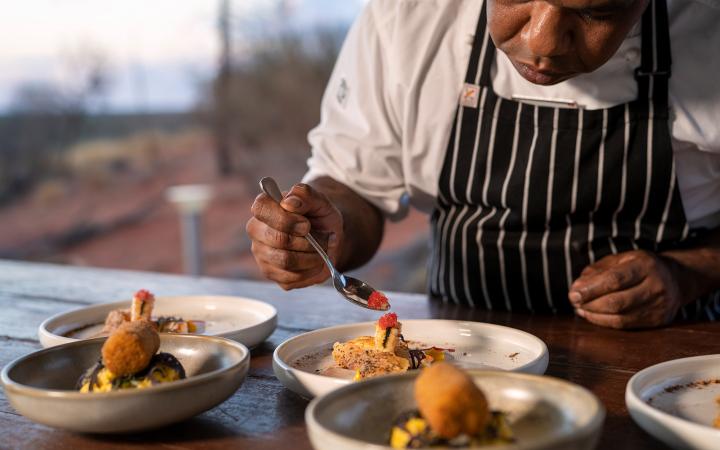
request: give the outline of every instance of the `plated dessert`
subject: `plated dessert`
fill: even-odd
[[[339,368],[356,371],[353,380],[357,380],[380,375],[403,372],[429,366],[434,362],[444,360],[446,351],[453,352],[453,349],[443,349],[435,347],[425,347],[421,344],[405,340],[401,332],[402,326],[395,313],[388,313],[381,317],[375,324],[375,336],[361,336],[345,342],[337,342],[333,345],[332,356],[334,361]]]
[[[464,369],[503,370],[543,374],[548,364],[547,346],[538,338],[520,330],[488,323],[446,320],[402,320],[395,324],[396,316],[387,316],[381,321],[365,322],[346,324],[315,330],[291,337],[279,345],[273,353],[273,371],[280,381],[287,387],[302,396],[311,397],[324,394],[360,379],[371,379],[386,373],[400,374],[417,372],[414,368],[428,366],[438,361],[448,361]]]
[[[43,321],[38,328],[38,337],[43,347],[48,347],[80,340],[106,336],[121,324],[132,320],[133,310],[137,314],[142,310],[143,315],[156,324],[157,328],[165,334],[180,334],[218,336],[231,339],[250,347],[255,346],[264,341],[274,330],[277,324],[277,312],[273,305],[246,297],[233,296],[191,295],[163,297],[156,297],[144,290],[125,300],[108,303],[94,304],[56,314]]]
[[[184,368],[177,358],[170,353],[158,352],[160,345],[160,340],[155,324],[146,319],[149,317],[141,307],[131,321],[122,323],[115,329],[102,346],[101,353],[101,358],[78,379],[77,388],[80,392],[92,393],[107,392],[115,390],[136,388],[140,389],[163,383],[179,380],[186,377]]]
[[[560,449],[591,450],[596,448],[605,415],[603,406],[593,394],[583,387],[557,378],[501,371],[465,370],[444,361],[423,369],[392,376],[374,377],[359,383],[350,383],[311,401],[305,414],[310,439],[315,450],[345,450],[435,448],[498,448],[518,450],[555,450]]]
[[[392,447],[397,449],[439,447],[459,448],[513,443],[515,439],[508,423],[507,414],[500,411],[491,411],[485,394],[478,388],[469,375],[460,369],[447,363],[439,363],[422,371],[415,381],[413,390],[417,409],[402,414],[396,421],[392,429],[389,442]]]
[[[146,290],[139,290],[134,294],[130,309],[116,309],[109,312],[105,320],[103,328],[97,333],[91,337],[107,336],[124,324],[141,318],[153,323],[159,332],[178,333],[195,333],[200,334],[205,331],[205,322],[200,320],[186,320],[182,318],[171,316],[161,316],[153,319],[152,314],[155,302],[155,296],[150,292]],[[72,330],[66,334],[71,335],[80,330]]]
[[[129,433],[156,428],[188,419],[221,403],[236,392],[246,377],[250,362],[250,351],[240,343],[221,338],[188,334],[158,333],[146,321],[125,324],[109,338],[88,339],[55,346],[27,354],[5,365],[0,373],[4,394],[17,413],[41,424],[66,430],[85,433]],[[94,368],[84,375],[83,370],[90,367]],[[101,366],[95,365],[100,357]],[[4,441],[0,446],[6,448]]]

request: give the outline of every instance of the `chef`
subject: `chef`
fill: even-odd
[[[560,314],[574,313],[597,325],[619,328],[656,327],[678,318],[712,319],[720,315],[720,164],[720,0],[465,0],[461,1],[371,0],[348,34],[323,99],[320,124],[308,134],[312,152],[304,182],[294,185],[279,206],[262,194],[255,200],[247,227],[255,258],[264,275],[289,290],[326,281],[329,272],[303,237],[312,229],[342,271],[362,265],[373,256],[382,238],[385,219],[400,220],[411,205],[430,214],[432,245],[427,287],[432,298],[484,309]]]

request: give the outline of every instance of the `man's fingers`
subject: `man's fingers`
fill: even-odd
[[[253,217],[246,223],[246,232],[252,241],[257,241],[274,248],[310,253],[315,251],[305,237],[294,236],[274,229]],[[319,236],[315,238],[323,245],[325,241]]]
[[[631,316],[616,314],[605,314],[581,310],[578,310],[578,315],[593,324],[605,327],[618,329],[629,328],[632,321]]]
[[[635,329],[656,327],[666,323],[673,318],[666,315],[657,306],[656,302],[652,301],[644,304],[640,307],[632,309],[624,313],[616,314],[607,314],[599,312],[588,311],[584,309],[578,309],[577,314],[581,317],[594,324],[606,327],[621,329]]]
[[[294,185],[282,201],[281,206],[286,210],[297,214],[314,218],[321,218],[329,216],[337,211],[324,195],[318,192],[308,184],[300,183]]]
[[[295,282],[287,283],[278,283],[284,290],[288,290],[306,287],[316,285],[322,283],[330,277],[329,270],[324,266],[323,268],[314,275],[313,275],[308,278],[304,278],[299,281]]]
[[[590,272],[598,272],[603,271],[618,264],[618,263],[622,262],[622,256],[620,255],[624,255],[628,252],[624,253],[618,254],[610,254],[587,266],[585,269]]]
[[[587,265],[582,271],[580,275],[580,277],[586,277],[597,273],[600,270],[594,265]]]
[[[316,252],[308,253],[274,248],[257,241],[253,241],[252,246],[252,251],[258,261],[280,269],[296,272],[300,272],[320,268],[324,264],[321,258]]]
[[[623,314],[640,307],[649,301],[651,292],[644,282],[627,289],[609,293],[582,304],[579,308],[586,312],[590,312],[604,314]]]
[[[610,293],[624,290],[632,287],[642,282],[645,277],[646,273],[641,264],[637,264],[635,260],[628,260],[627,262],[611,267],[606,270],[579,277],[572,285],[568,296],[571,302],[576,305],[580,305]]]
[[[263,193],[256,197],[251,209],[253,216],[273,229],[296,236],[304,236],[310,231],[310,224],[308,219],[299,214],[292,213],[287,211],[265,194]]]
[[[276,267],[265,265],[260,265],[263,275],[270,280],[274,281],[285,290],[300,288],[317,284],[322,282],[329,277],[329,273],[322,267],[318,269],[313,269],[308,271],[298,272],[287,271]]]

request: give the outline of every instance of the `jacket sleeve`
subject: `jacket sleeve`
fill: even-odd
[[[320,122],[308,135],[313,154],[308,161],[309,170],[303,180],[307,181],[323,176],[328,176],[348,186],[393,219],[401,218],[407,211],[405,180],[403,169],[399,121],[391,100],[392,82],[389,78],[387,51],[390,47],[388,27],[380,24],[392,24],[392,11],[378,11],[380,2],[371,1],[350,29],[342,48],[322,100]]]

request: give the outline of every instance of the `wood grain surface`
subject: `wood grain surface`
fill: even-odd
[[[251,368],[247,380],[232,397],[219,406],[190,420],[154,431],[130,435],[100,436],[69,433],[34,423],[17,414],[0,390],[0,449],[99,449],[112,448],[223,449],[310,449],[303,416],[307,401],[282,386],[272,373],[272,351],[285,339],[310,330],[345,323],[377,319],[377,313],[355,307],[343,300],[330,288],[318,287],[286,292],[269,283],[75,267],[22,262],[0,261],[0,367],[18,357],[39,349],[37,327],[48,316],[86,305],[127,299],[139,288],[147,289],[159,296],[182,295],[236,295],[259,299],[274,305],[279,311],[279,327],[266,342],[252,350]],[[624,394],[627,381],[637,370],[670,359],[720,352],[720,333],[715,323],[686,323],[649,331],[621,331],[599,328],[574,317],[553,317],[478,311],[429,301],[423,295],[392,293],[390,297],[393,308],[402,319],[437,318],[480,321],[510,326],[532,333],[546,342],[550,352],[550,363],[547,374],[580,384],[595,393],[606,407],[608,413],[598,449],[662,449],[667,447],[644,432],[631,420],[625,407]]]

